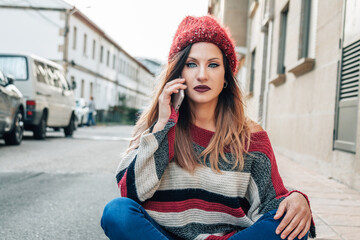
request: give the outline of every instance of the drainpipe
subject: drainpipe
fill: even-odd
[[[71,9],[67,9],[65,13],[65,24],[64,39],[63,58],[63,65],[65,73],[65,76],[67,76],[68,70],[69,61],[68,57],[69,47],[69,24],[70,16],[78,10],[78,9],[74,7]]]

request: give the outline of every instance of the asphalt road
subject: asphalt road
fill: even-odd
[[[31,133],[27,132],[24,140],[20,146],[7,146],[0,139],[0,239],[8,240],[19,239],[107,239],[100,226],[100,220],[103,208],[107,202],[119,195],[115,179],[115,171],[122,153],[126,149],[132,128],[131,126],[95,127],[81,128],[76,131],[73,138],[63,138],[63,132],[48,132],[46,141],[32,140]]]

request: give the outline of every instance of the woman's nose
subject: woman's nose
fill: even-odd
[[[208,78],[207,74],[207,70],[206,67],[199,67],[197,79],[202,82],[207,80]]]

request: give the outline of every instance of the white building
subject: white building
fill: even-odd
[[[155,77],[144,65],[131,56],[79,10],[61,0],[48,1],[44,0],[12,1],[0,0],[0,30],[1,34],[0,43],[0,51],[24,52],[33,53],[64,65],[69,82],[76,82],[75,96],[87,99],[91,96],[94,96],[97,109],[106,111],[109,107],[119,104],[119,96],[126,96],[127,107],[140,108],[148,102],[154,86]]]

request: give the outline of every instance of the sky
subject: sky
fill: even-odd
[[[135,57],[143,57],[160,60],[166,62],[172,39],[181,20],[187,15],[200,16],[207,14],[208,0],[67,0],[65,1],[78,8],[97,25],[112,39],[120,45],[126,52]]]

